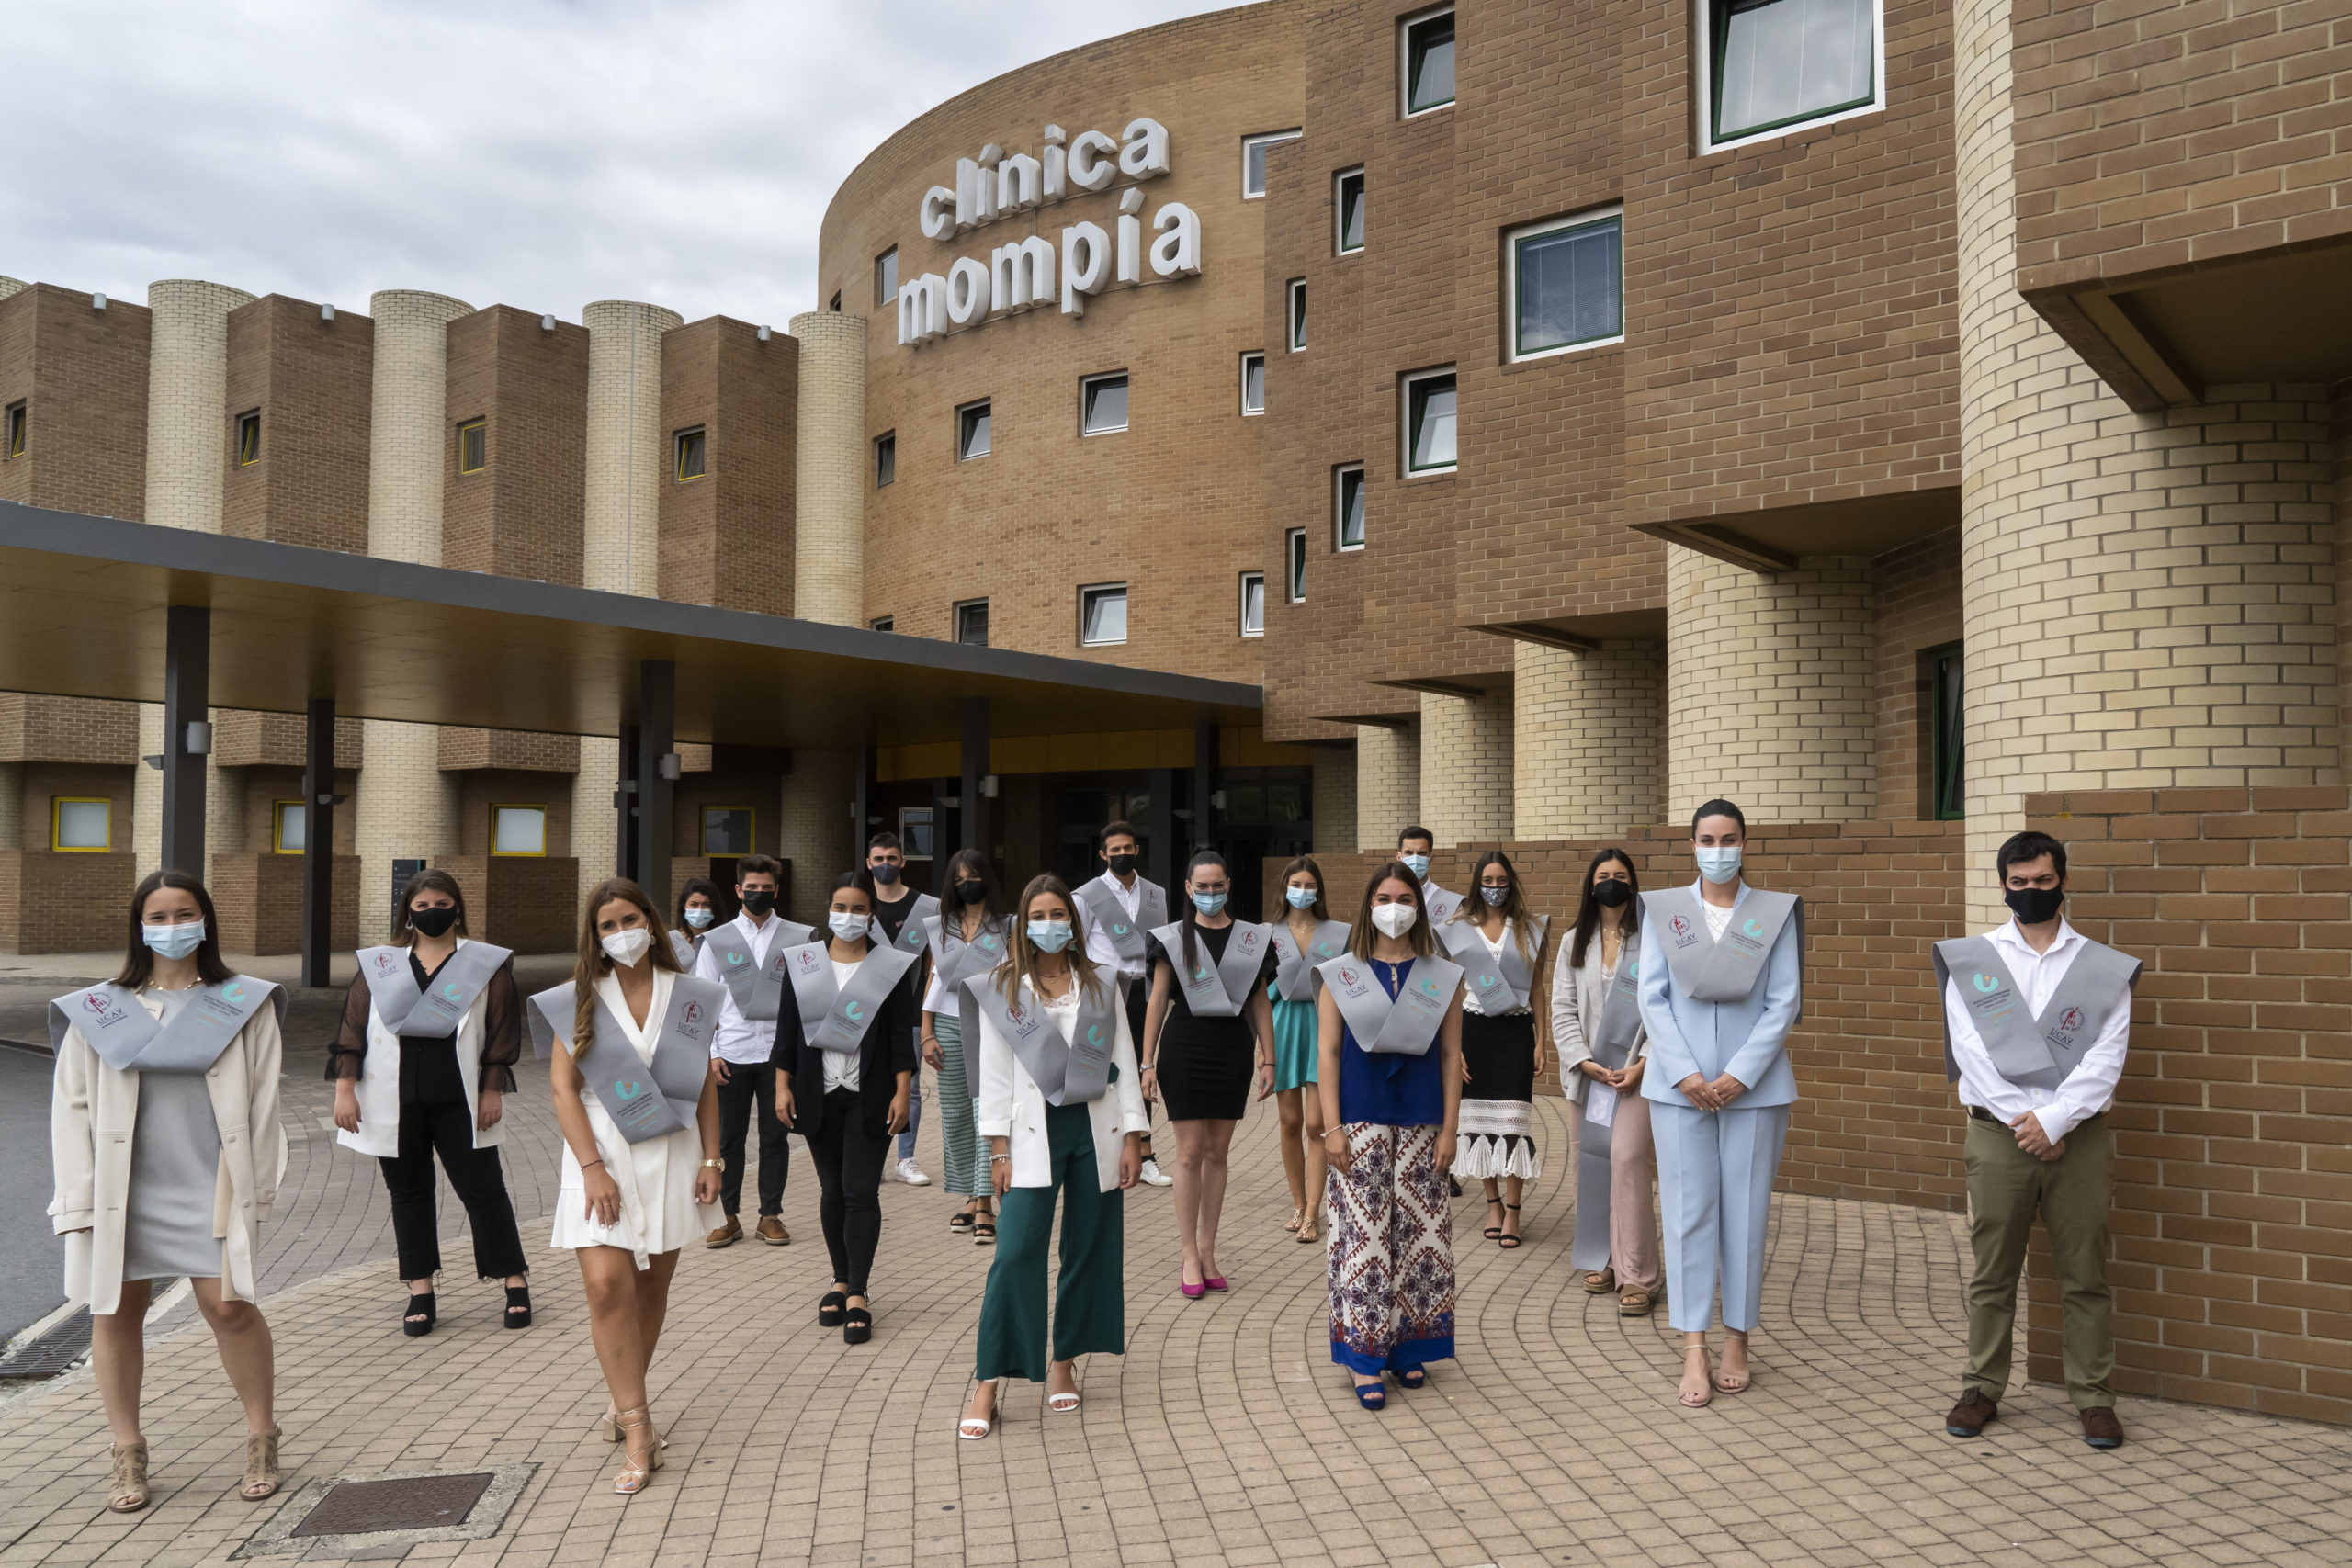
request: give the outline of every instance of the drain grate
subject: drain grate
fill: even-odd
[[[496,1477],[492,1472],[428,1475],[368,1482],[345,1482],[334,1485],[288,1533],[300,1538],[452,1528],[461,1526]]]
[[[92,1328],[90,1314],[81,1309],[35,1340],[17,1347],[14,1352],[0,1359],[0,1380],[47,1378],[63,1372],[89,1350]]]

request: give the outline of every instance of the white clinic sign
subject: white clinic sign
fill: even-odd
[[[958,158],[955,186],[934,186],[921,198],[920,226],[926,238],[940,241],[1084,196],[1108,192],[1122,175],[1131,182],[1118,195],[1113,230],[1083,220],[1060,228],[1058,244],[1040,231],[991,248],[986,257],[958,256],[944,274],[927,273],[901,283],[898,295],[898,343],[915,347],[1006,314],[1056,304],[1064,315],[1082,315],[1087,299],[1114,286],[1140,286],[1147,264],[1156,278],[1188,276],[1200,272],[1201,226],[1197,214],[1183,202],[1164,202],[1150,215],[1151,242],[1144,245],[1144,183],[1170,172],[1170,137],[1163,124],[1139,117],[1126,126],[1120,140],[1091,129],[1069,138],[1057,124],[1043,128],[1041,158],[986,144],[976,158]]]

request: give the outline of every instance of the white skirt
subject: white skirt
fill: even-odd
[[[702,1158],[699,1134],[693,1125],[633,1145],[627,1143],[598,1100],[582,1093],[600,1158],[622,1190],[622,1210],[616,1224],[602,1225],[587,1213],[583,1172],[567,1144],[562,1154],[561,1189],[554,1216],[551,1247],[567,1249],[603,1246],[631,1251],[639,1269],[647,1268],[650,1256],[674,1251],[724,1223],[719,1207],[696,1204],[692,1192]]]

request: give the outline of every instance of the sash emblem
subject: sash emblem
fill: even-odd
[[[389,974],[393,966],[395,961],[390,953],[379,953],[374,963],[379,974]]]
[[[232,1004],[243,1002],[246,993],[241,984],[233,982],[223,986],[220,994],[223,999]]]
[[[1126,923],[1114,923],[1113,927],[1114,936],[1124,936],[1128,933],[1131,928]]]
[[[1669,929],[1679,937],[1688,937],[1691,929],[1689,921],[1686,917],[1677,914],[1669,919]]]
[[[1433,977],[1424,979],[1421,983],[1421,987],[1426,994],[1433,997],[1438,994],[1438,987]]]
[[[702,1021],[703,1010],[698,1002],[690,1000],[684,1003],[681,1015],[683,1021],[688,1024],[695,1024]]]
[[[1339,973],[1343,984],[1352,987],[1360,984],[1360,978],[1357,973],[1351,968],[1343,966]]]
[[[1209,973],[1208,967],[1204,964],[1196,965],[1193,975],[1193,979],[1198,980],[1206,978]]]
[[[861,1021],[863,1018],[860,1003],[853,998],[844,1004],[844,1016],[852,1022]]]
[[[804,950],[799,956],[798,963],[803,973],[814,974],[817,961],[815,954]]]
[[[1629,977],[1638,979],[1639,972],[1639,962],[1636,958],[1629,963],[1627,968],[1627,974]]]
[[[85,994],[83,1002],[84,1007],[92,1013],[103,1019],[107,1014],[110,1004],[109,999],[104,993],[94,990]]]
[[[2058,1022],[2059,1031],[2065,1032],[2072,1032],[2079,1029],[2084,1021],[2084,1015],[2079,1008],[2068,1008],[2062,1015]]]
[[[910,926],[902,930],[899,943],[911,949],[922,945],[922,932]]]
[[[745,962],[746,955],[741,952],[730,949],[728,954],[727,961],[729,964],[740,964]]]
[[[1999,988],[1999,981],[1994,976],[1980,972],[1973,976],[1973,985],[1979,993],[1992,993]]]
[[[453,1002],[462,999],[463,994],[462,987],[453,980],[442,988],[444,998]],[[232,997],[232,1000],[237,999]]]
[[[616,1092],[624,1100],[636,1099],[642,1091],[642,1085],[635,1080],[620,1080],[616,1083]]]
[[[1743,928],[1744,933],[1752,938],[1760,936],[1762,930],[1759,922],[1753,919],[1749,919],[1744,921]]]
[[[1498,976],[1490,973],[1480,976],[1480,983],[1482,987],[1491,988],[1498,981]]]
[[[1103,1045],[1101,1024],[1090,1024],[1087,1032],[1088,1044],[1098,1047]]]
[[[994,952],[1000,945],[999,940],[993,932],[982,933],[978,944],[985,950]]]
[[[1337,949],[1329,943],[1317,944],[1314,950],[1317,955],[1326,958],[1335,955]]]
[[[1016,1027],[1026,1024],[1026,1017],[1017,1001],[1008,999],[1005,1005],[1008,1018]]]

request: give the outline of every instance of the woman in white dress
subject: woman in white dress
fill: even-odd
[[[657,910],[634,882],[615,878],[598,886],[587,899],[573,980],[532,998],[531,1023],[543,1050],[555,1040],[550,1073],[556,1112],[566,1147],[551,1245],[574,1249],[582,1269],[594,1341],[613,1403],[601,1435],[627,1444],[628,1462],[614,1479],[616,1493],[639,1492],[662,1465],[661,1442],[648,1407],[647,1371],[662,1329],[679,1247],[718,1224],[720,1120],[709,1051],[721,987],[681,974]]]

